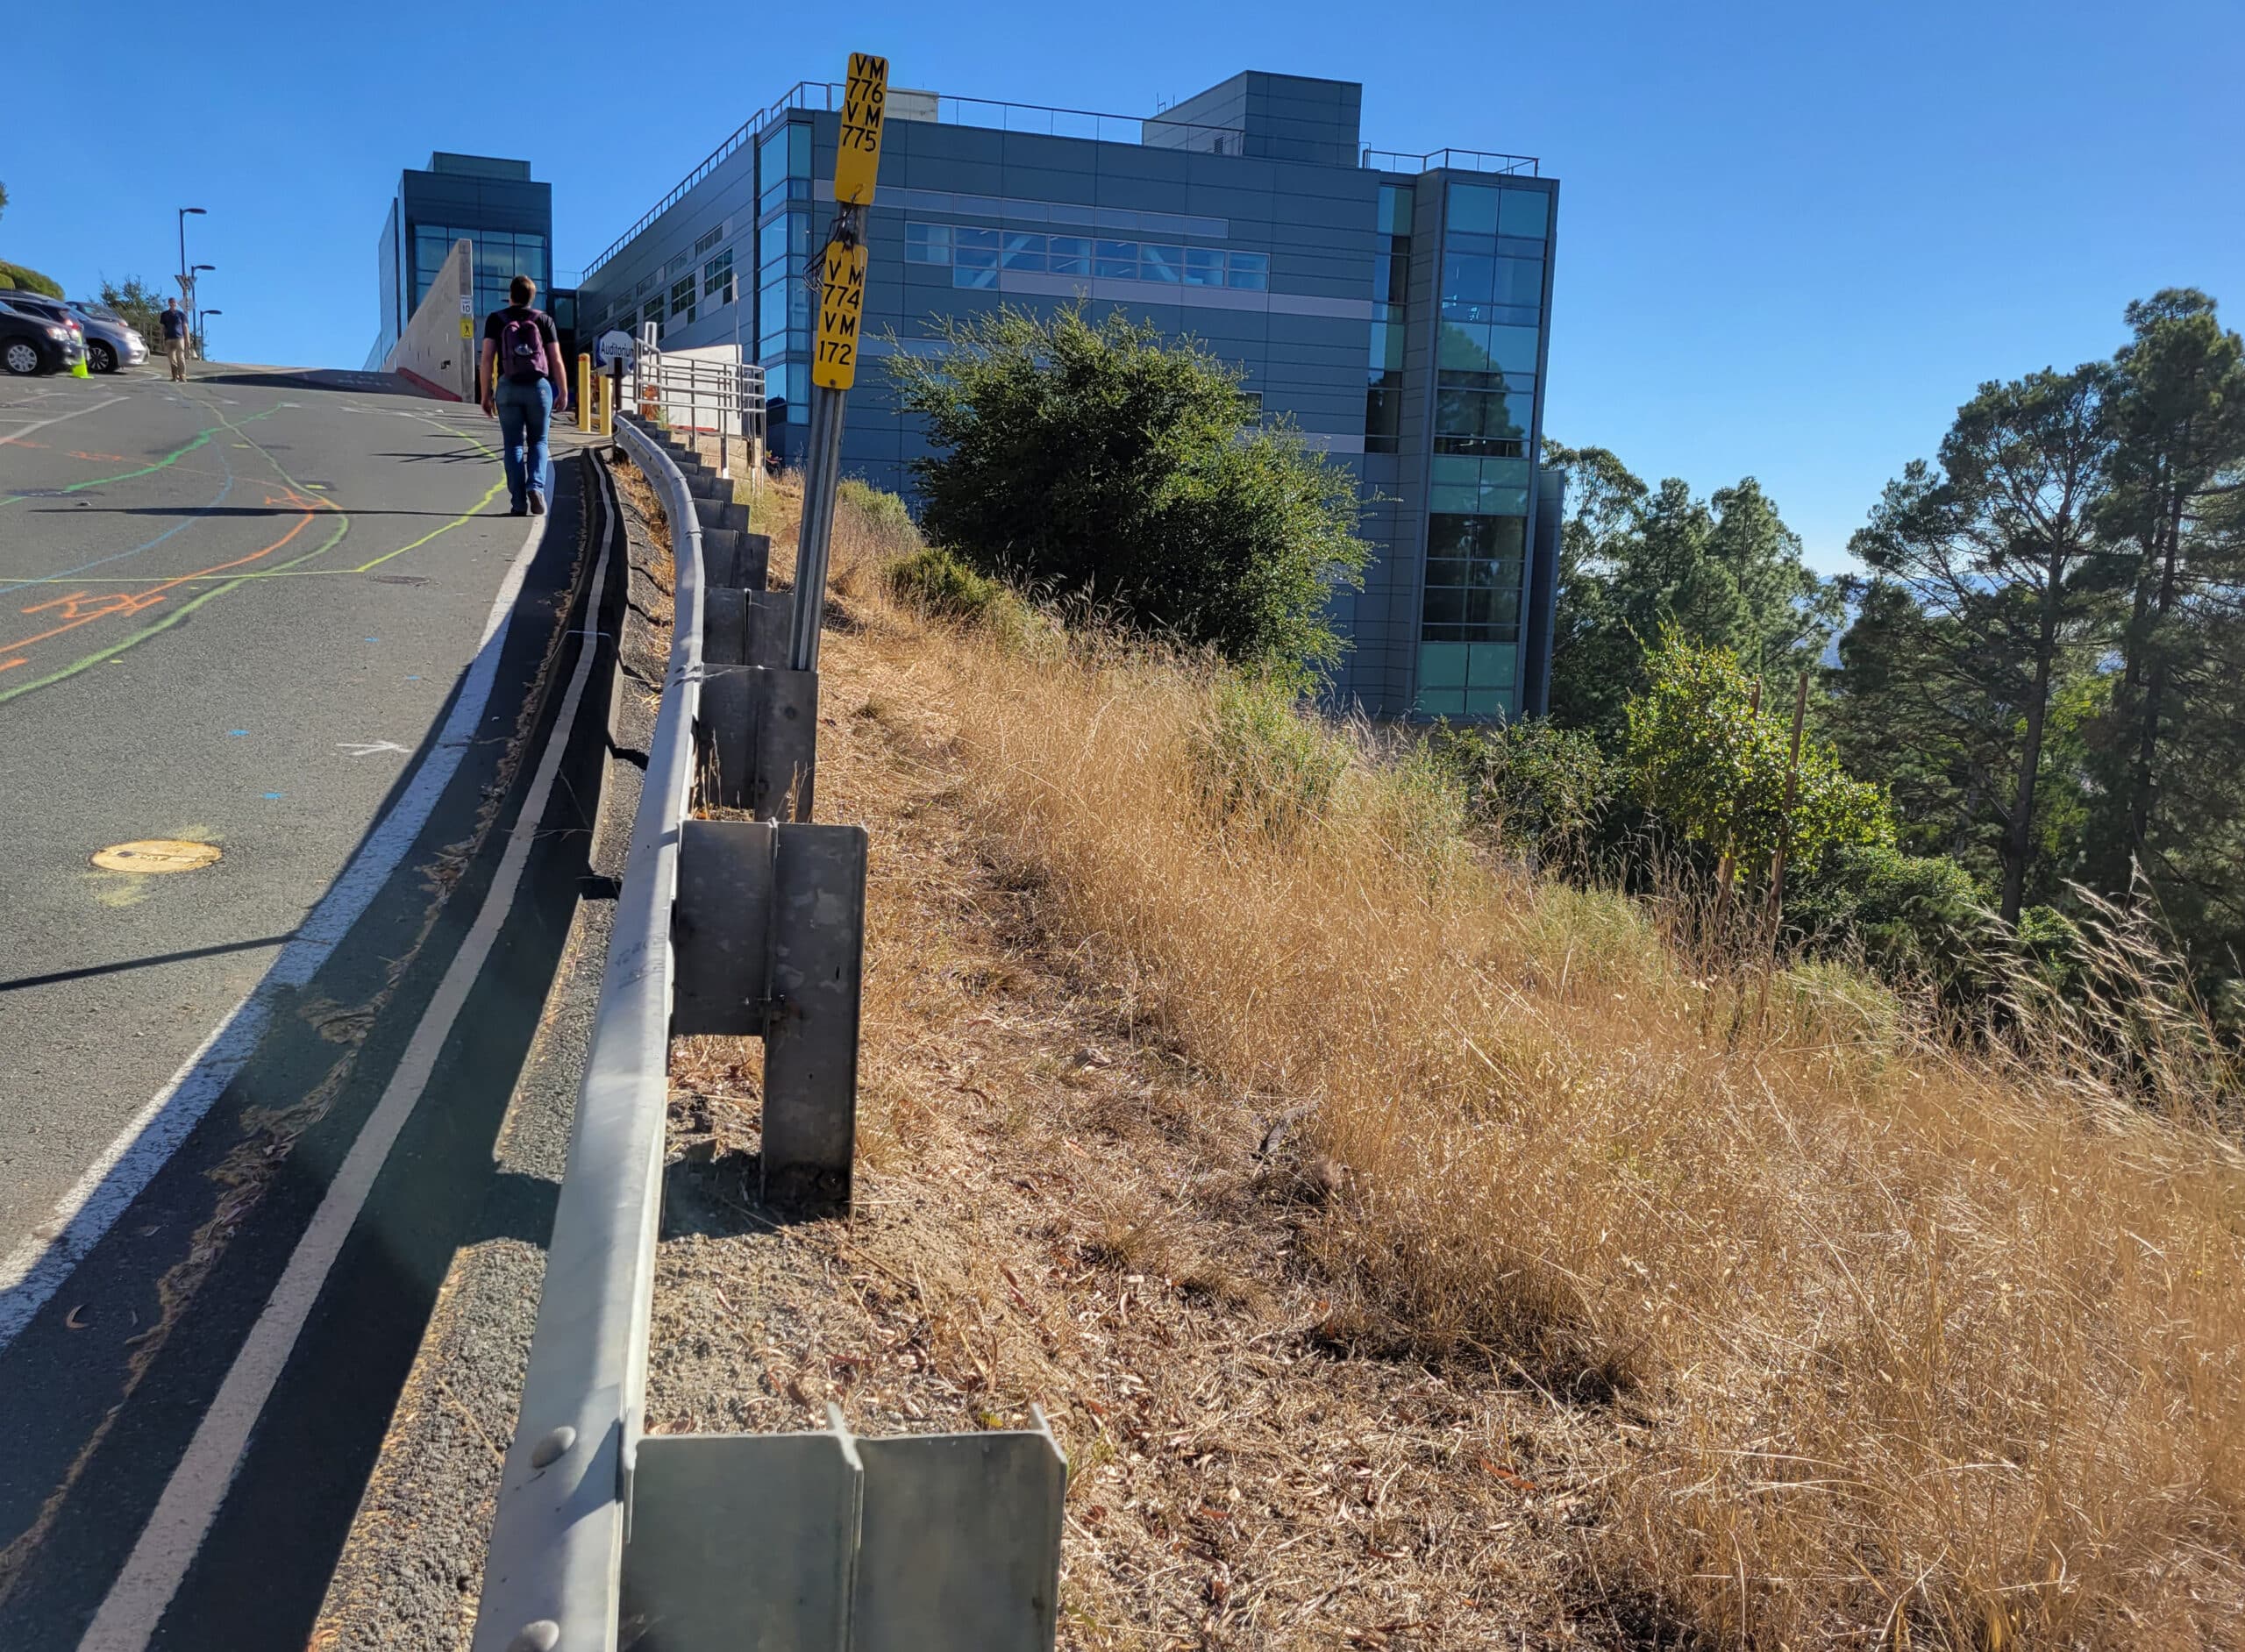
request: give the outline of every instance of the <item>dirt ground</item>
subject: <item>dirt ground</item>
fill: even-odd
[[[1091,978],[1040,926],[1037,887],[961,818],[946,656],[909,625],[878,616],[828,635],[822,663],[821,816],[866,824],[872,838],[856,1210],[849,1219],[781,1222],[755,1203],[759,1055],[753,1040],[683,1039],[674,1051],[669,1214],[658,1269],[647,1417],[651,1432],[818,1428],[830,1399],[865,1434],[1023,1426],[1031,1403],[1045,1410],[1070,1461],[1059,1641],[1073,1648],[1500,1648],[1668,1643],[1657,1624],[1615,1607],[1631,1591],[1597,1574],[1586,1539],[1600,1474],[1632,1425],[1611,1410],[1562,1406],[1492,1370],[1436,1369],[1370,1354],[1318,1260],[1337,1216],[1324,1200],[1339,1171],[1295,1145],[1282,1100],[1224,1093],[1136,1029],[1128,988]]]

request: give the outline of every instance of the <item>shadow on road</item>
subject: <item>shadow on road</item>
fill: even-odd
[[[282,945],[294,938],[294,931],[290,933],[177,951],[107,964],[85,966],[10,979],[0,979],[0,993],[173,963]]]

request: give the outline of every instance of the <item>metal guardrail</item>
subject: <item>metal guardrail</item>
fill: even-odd
[[[674,625],[670,659],[616,906],[609,952],[553,1228],[517,1433],[507,1454],[474,1643],[474,1652],[611,1652],[616,1643],[623,1553],[641,1428],[664,1151],[673,968],[670,937],[681,820],[694,777],[695,730],[701,691],[703,580],[699,519],[682,474],[645,434],[620,419],[615,434],[659,494],[674,534]]]
[[[860,1439],[835,1411],[819,1434],[641,1435],[659,1227],[671,1036],[695,1032],[761,1038],[763,1196],[787,1207],[847,1207],[853,1160],[867,835],[860,826],[813,823],[818,673],[780,663],[791,618],[816,629],[821,602],[766,589],[769,548],[727,481],[624,417],[614,434],[660,497],[674,542],[672,649],[620,887],[514,1439],[506,1456],[474,1643],[474,1652],[614,1652],[621,1641],[645,1652],[1049,1652],[1054,1642],[1065,1463],[1040,1412],[1031,1428]],[[698,778],[711,817],[688,817]]]

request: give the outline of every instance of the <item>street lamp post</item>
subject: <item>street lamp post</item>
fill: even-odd
[[[196,264],[189,267],[188,278],[189,283],[188,303],[191,317],[195,313],[195,304],[199,293],[199,274],[205,272],[216,273],[217,267],[206,264]]]
[[[207,215],[207,210],[200,207],[181,207],[176,209],[180,253],[179,269],[183,297],[191,295],[192,277],[188,261],[184,240],[184,217],[190,215]]]
[[[204,360],[209,361],[207,331],[207,320],[210,317],[223,315],[223,310],[209,309],[198,311],[198,320],[196,332],[202,344]]]

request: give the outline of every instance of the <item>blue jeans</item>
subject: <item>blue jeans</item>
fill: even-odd
[[[541,378],[527,384],[504,379],[495,387],[495,403],[502,440],[502,461],[512,508],[518,513],[526,509],[529,492],[543,494],[549,459],[548,436],[553,400],[551,381]]]

